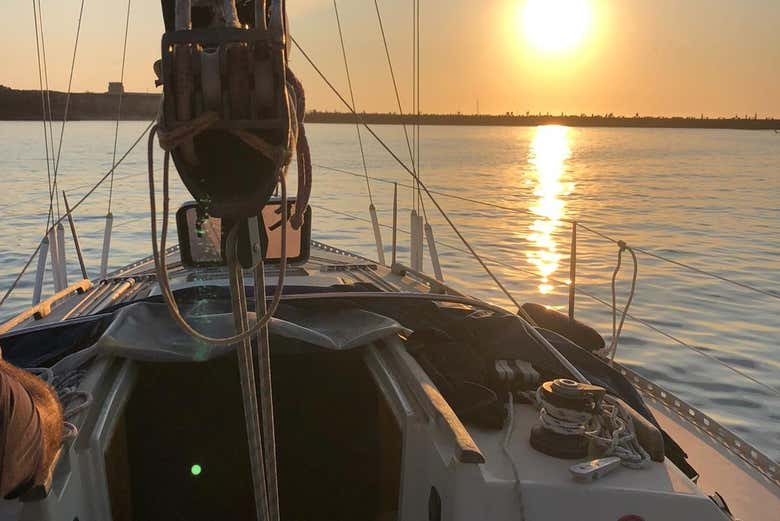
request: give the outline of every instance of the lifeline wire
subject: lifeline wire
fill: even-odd
[[[632,246],[634,251],[700,274],[706,276],[717,279],[730,284],[771,297],[780,299],[780,295],[775,292],[756,287],[733,279],[728,278],[713,272],[709,272],[688,264],[674,260],[641,247]],[[506,206],[498,204],[457,195],[450,193],[430,189],[429,193],[514,213],[538,217],[538,215],[528,210]],[[576,223],[578,227],[606,240],[617,244],[621,241],[587,225],[582,223],[582,221],[565,218],[556,219],[570,224]],[[363,177],[362,175],[342,169],[316,164],[314,166],[330,171],[349,175]],[[369,177],[374,181],[392,184],[396,181],[378,177]],[[406,188],[414,188],[399,182],[398,186]],[[549,218],[542,216],[545,220]],[[605,225],[603,222],[598,224]]]

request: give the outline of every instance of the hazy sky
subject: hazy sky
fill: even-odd
[[[427,112],[474,112],[478,98],[481,113],[525,112],[690,115],[752,115],[780,117],[780,0],[588,0],[593,18],[582,43],[560,54],[543,52],[530,45],[522,19],[524,0],[422,0],[422,109]],[[395,103],[372,0],[338,0],[359,110],[394,111]],[[119,79],[126,0],[86,0],[73,90],[104,91],[108,81]],[[292,33],[337,86],[347,92],[331,0],[287,0]],[[38,88],[32,0],[1,0],[0,17],[4,26],[0,38],[4,53],[0,84],[18,88]],[[133,0],[125,84],[130,91],[154,91],[152,63],[158,57],[162,22],[159,0]],[[42,0],[50,87],[65,91],[80,0]],[[380,0],[394,64],[400,82],[405,109],[409,107],[411,84],[411,1]],[[310,109],[342,109],[337,100],[296,52],[290,62],[305,84]]]

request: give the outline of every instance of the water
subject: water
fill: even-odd
[[[568,291],[570,225],[561,219],[576,219],[632,244],[780,295],[780,234],[780,138],[775,133],[719,130],[432,127],[422,129],[422,175],[429,188],[517,209],[511,212],[439,196],[439,201],[479,253],[502,262],[488,264],[519,302],[536,301],[565,311]],[[711,357],[780,390],[780,301],[688,271],[640,254],[637,292],[630,312],[708,354],[710,359],[630,320],[626,324],[616,358],[701,408],[775,459],[780,461],[780,397],[720,364]],[[45,225],[48,202],[46,164],[40,122],[0,122],[0,288],[7,288],[37,244]],[[363,173],[354,127],[334,125],[309,125],[308,130],[315,164],[314,238],[373,257],[376,253],[369,225],[359,219],[368,219],[367,191],[364,179],[328,170],[323,166]],[[110,265],[116,268],[150,252],[145,140],[116,171],[112,211],[115,218]],[[73,204],[110,168],[113,139],[112,122],[78,122],[67,125],[59,170],[59,183]],[[473,259],[445,245],[463,247],[428,200],[425,208],[440,244],[441,263],[448,282],[476,296],[510,306]],[[617,257],[617,246],[580,229],[577,247],[577,288],[610,302],[610,279]],[[90,277],[97,276],[108,188],[107,182],[75,214]],[[379,145],[369,140],[365,157],[371,175],[408,183],[408,178]],[[610,337],[611,309],[581,294],[577,298],[577,316]],[[1,320],[29,305],[34,264],[18,289],[0,310]],[[392,223],[392,184],[371,182],[372,193],[382,224]],[[397,127],[376,128],[401,158],[409,158],[402,131]],[[630,257],[625,254],[618,284],[618,304],[625,302],[631,275]],[[119,139],[120,156],[146,123],[123,123]],[[400,227],[408,231],[411,190],[399,187]],[[399,259],[408,263],[407,236],[399,232]],[[188,199],[186,191],[176,182],[171,197],[176,204]],[[79,273],[73,250],[68,248],[71,281]],[[384,241],[389,261],[391,234],[385,229]]]

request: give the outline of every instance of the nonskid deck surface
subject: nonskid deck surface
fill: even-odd
[[[719,493],[725,498],[731,511],[737,519],[746,520],[772,519],[773,515],[780,513],[780,487],[742,459],[726,450],[723,445],[683,418],[680,413],[673,410],[654,400],[645,400],[663,429],[685,449],[691,465],[699,471],[700,475],[697,485],[707,494]]]
[[[680,412],[672,409],[646,395],[649,406],[661,425],[689,454],[689,461],[702,475],[697,489],[670,461],[639,471],[621,468],[599,481],[585,486],[593,492],[604,490],[609,495],[616,490],[646,493],[653,492],[703,498],[702,491],[707,494],[720,493],[727,501],[736,517],[743,520],[766,519],[766,512],[780,511],[780,487],[777,482],[777,467],[762,460],[758,466],[730,452],[724,444],[693,424]],[[354,287],[356,291],[427,294],[461,294],[428,277],[399,266],[389,268],[350,253],[316,242],[312,244],[311,257],[305,264],[288,267],[285,287],[324,291],[336,287]],[[97,314],[116,305],[158,294],[154,264],[150,257],[115,271],[83,293],[75,293],[55,301],[46,317],[28,319],[16,326],[14,331],[33,326],[37,327],[67,319]],[[536,413],[530,405],[515,404],[516,422],[510,445],[513,460],[520,463],[522,489],[527,489],[524,503],[530,511],[541,507],[534,501],[543,501],[549,492],[559,488],[578,493],[579,488],[573,488],[568,469],[571,462],[552,459],[537,452],[528,445],[529,430],[536,420]],[[468,431],[485,456],[486,463],[479,466],[482,484],[494,486],[511,494],[514,481],[512,462],[502,450],[504,431],[486,431],[467,425]],[[171,285],[173,290],[207,286],[228,286],[227,274],[224,268],[185,269],[179,262],[178,251],[175,247],[167,251]],[[267,266],[267,282],[272,285],[278,273],[273,266]],[[628,369],[617,366],[628,378],[633,374]]]

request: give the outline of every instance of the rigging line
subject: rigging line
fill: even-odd
[[[539,217],[551,220],[556,220],[573,224],[573,220],[564,218],[558,219],[553,219],[549,217],[543,216],[529,210],[520,209],[474,199],[445,192],[430,189],[430,193],[471,203],[485,206],[507,211],[531,216],[539,219]],[[363,175],[345,170],[318,164],[312,165],[325,170],[363,178]],[[384,183],[391,184],[395,183],[396,181],[378,177],[370,177],[371,180]],[[402,183],[398,183],[398,186],[410,189],[415,190],[416,186]]]
[[[337,6],[337,1],[333,0],[334,11],[337,23],[341,47],[344,63],[347,80],[352,106],[356,107],[346,51],[339,14]],[[360,127],[358,120],[356,118],[355,125],[359,146],[361,154],[362,162],[370,204],[373,205],[373,198],[370,183],[368,176],[366,163]]]
[[[420,99],[421,69],[420,64],[421,60],[420,45],[421,37],[420,14],[420,9],[421,1],[417,0],[416,5],[415,19],[416,23],[416,54],[417,58],[416,63],[416,124],[417,128],[416,137],[416,162],[417,167],[416,171],[418,178],[421,176],[421,148],[420,143],[421,133],[420,122],[421,114]],[[420,190],[420,184],[418,181],[418,203],[422,208],[423,200]]]
[[[48,114],[49,136],[52,154],[51,161],[54,161],[53,113],[52,109],[50,92],[48,78],[48,72],[45,43],[45,35],[43,21],[41,2],[38,0],[38,15],[41,37],[41,46],[43,62],[44,83],[45,87],[46,101],[48,109]],[[54,200],[56,200],[57,216],[60,217],[59,198],[57,195],[57,174],[55,168],[53,176],[53,180],[49,212],[52,213],[53,211]]]
[[[58,218],[47,230],[44,237],[57,225],[70,215],[89,197],[94,193],[97,189],[110,175],[113,171],[115,167],[122,163],[123,161],[132,151],[143,138],[156,122],[158,116],[156,116],[148,125],[118,161],[114,167],[102,176],[94,186],[83,196],[63,215]],[[0,307],[4,303],[15,288],[29,266],[32,260],[42,247],[40,241],[21,271],[9,288],[0,300]]]
[[[120,80],[121,86],[118,99],[117,115],[116,120],[112,159],[112,171],[109,185],[108,206],[107,213],[111,214],[111,209],[113,189],[117,145],[118,141],[118,134],[121,117],[121,113],[124,90],[124,84],[123,84],[126,60],[126,55],[131,5],[132,0],[128,0],[127,5],[126,19],[123,46]]]
[[[428,189],[416,173],[412,171],[378,135],[369,125],[367,125],[354,109],[325,76],[291,34],[290,39],[302,55],[309,63],[348,109],[361,123],[364,127],[404,170],[415,179],[448,224],[463,244],[470,252],[473,257],[477,260],[485,271],[499,288],[519,310],[521,306],[512,295],[484,262],[479,255],[473,248]]]
[[[701,348],[690,344],[659,328],[646,320],[626,312],[625,316],[630,319],[665,337],[670,340],[715,362],[727,369],[761,387],[775,395],[780,396],[779,390],[751,376],[708,353]],[[513,271],[518,271],[535,276],[539,274],[538,273],[515,266],[490,256],[485,256],[484,260],[509,269]],[[370,220],[319,205],[311,204],[312,207],[343,216],[355,220],[370,223]],[[575,291],[590,298],[608,308],[613,310],[613,305],[578,286]],[[436,243],[447,248],[463,253],[469,254],[469,251],[438,239]],[[568,285],[566,282],[553,278],[548,279],[560,285]],[[398,231],[410,236],[409,231],[399,227]],[[388,225],[380,225],[386,228],[393,228]]]
[[[564,222],[571,224],[576,222],[577,226],[595,235],[618,245],[618,240],[585,224],[581,221],[566,218],[554,219],[537,214],[531,211],[479,200],[431,189],[430,193],[471,203],[494,208],[510,212]],[[695,267],[660,255],[643,248],[632,246],[635,251],[698,273],[702,275],[718,279],[731,284],[775,298],[780,298],[778,295],[769,290],[763,289],[710,272]],[[324,165],[314,164],[317,168],[358,177],[364,177],[357,173]],[[378,177],[369,177],[374,181],[390,184],[397,182],[395,181]],[[415,186],[399,183],[398,186],[414,190]]]
[[[410,169],[357,113],[354,109],[333,85],[300,45],[294,37],[290,36],[291,40],[302,55],[345,106],[360,122],[363,126],[406,172],[414,178],[425,192],[464,245],[468,248],[501,290],[516,304],[516,300],[508,294],[506,289],[481,260],[478,254],[473,250],[468,242],[436,200],[431,192],[414,172]],[[780,295],[717,275],[658,255],[651,254],[660,259],[717,279],[779,299]],[[587,230],[593,232],[616,243],[618,241],[599,232],[578,223],[579,226],[583,226]],[[649,255],[652,253],[647,250],[634,247],[636,251]]]
[[[34,24],[36,36],[36,48],[40,93],[41,97],[43,130],[45,147],[45,152],[48,184],[50,203],[49,210],[47,217],[46,229],[48,231],[52,216],[51,208],[52,188],[51,166],[50,163],[48,134],[46,124],[46,105],[43,84],[43,78],[41,57],[39,37],[38,16],[36,5],[36,0],[32,1],[34,20]]]
[[[76,32],[73,51],[67,91],[63,116],[58,145],[58,149],[54,166],[54,189],[56,192],[56,184],[62,148],[65,127],[69,112],[73,76],[74,72],[79,40],[84,8],[84,0],[81,0],[79,15]],[[59,206],[58,211],[59,214]]]
[[[127,172],[123,175],[116,175],[115,181],[117,182],[131,178],[138,177],[142,175],[147,175],[147,173],[144,169],[144,171],[137,171]],[[73,192],[82,189],[94,186],[92,183],[87,183],[69,187],[68,192]]]
[[[731,279],[713,272],[706,271],[691,265],[678,261],[639,247],[632,246],[635,251],[662,261],[687,269],[691,271],[735,285],[745,289],[766,295],[780,300],[780,295],[770,290],[766,290],[755,286]],[[619,240],[583,224],[577,222],[578,226],[598,236],[614,243],[618,244]]]
[[[392,81],[397,104],[407,147],[412,165],[412,169],[416,172],[416,166],[414,162],[414,156],[406,124],[403,118],[404,114],[401,101],[398,87],[391,58],[388,44],[385,33],[381,13],[378,4],[378,0],[374,0],[375,7],[380,30],[384,46],[390,74]]]

